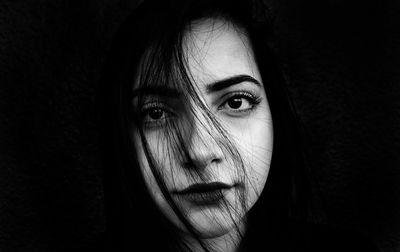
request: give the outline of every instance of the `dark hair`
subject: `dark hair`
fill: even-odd
[[[265,238],[272,244],[278,243],[285,244],[284,240],[293,238],[291,220],[305,222],[309,213],[309,190],[307,172],[304,159],[302,141],[299,133],[298,122],[286,88],[283,76],[272,52],[270,21],[267,9],[261,0],[160,0],[150,0],[144,2],[132,13],[121,27],[112,43],[106,63],[100,89],[102,122],[102,137],[105,161],[105,187],[107,228],[115,250],[118,245],[121,250],[143,245],[153,252],[161,245],[165,252],[167,246],[172,251],[184,250],[178,242],[178,238],[174,229],[161,214],[151,198],[140,173],[139,165],[129,132],[129,125],[139,120],[131,107],[131,93],[133,84],[138,75],[145,77],[140,83],[168,83],[172,80],[179,79],[176,83],[185,83],[188,96],[202,106],[191,83],[190,77],[186,70],[184,56],[182,52],[182,38],[191,22],[203,18],[219,18],[227,21],[244,30],[250,41],[258,67],[262,77],[272,117],[274,132],[274,140],[271,167],[265,187],[258,200],[249,212],[247,230],[241,246],[251,246],[260,239],[267,243]],[[168,193],[163,194],[180,219],[196,237],[196,232],[191,229],[184,216],[168,198]],[[218,130],[219,134],[225,135],[224,130],[213,118],[206,108],[202,107],[203,111]],[[227,137],[226,150],[235,153]],[[151,153],[147,153],[153,173],[157,172],[151,161]],[[175,141],[185,150],[184,142],[178,137]],[[146,140],[141,132],[142,140],[146,150]],[[157,237],[157,241],[149,241],[148,237]],[[163,181],[159,179],[158,183],[163,189]],[[149,54],[143,62],[145,52]],[[241,163],[240,157],[236,162]]]

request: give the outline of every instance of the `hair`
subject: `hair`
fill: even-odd
[[[273,244],[279,243],[284,244],[287,239],[302,239],[298,237],[293,238],[292,220],[302,223],[306,221],[310,213],[310,191],[307,167],[305,161],[301,136],[297,118],[285,85],[284,78],[272,51],[272,34],[268,10],[261,0],[149,0],[141,4],[131,13],[114,38],[104,68],[100,89],[100,104],[102,132],[101,136],[104,156],[104,168],[107,227],[114,250],[117,246],[122,251],[138,246],[146,246],[150,252],[160,247],[174,251],[190,251],[190,247],[180,242],[176,231],[156,206],[151,197],[139,168],[138,158],[129,132],[133,123],[140,125],[140,117],[132,109],[132,87],[139,77],[139,85],[144,86],[157,83],[161,89],[163,85],[174,85],[177,89],[185,91],[185,97],[197,106],[224,141],[220,143],[223,150],[231,154],[237,167],[243,167],[243,162],[225,130],[201,101],[195,89],[195,84],[188,70],[184,50],[184,36],[191,30],[190,24],[194,21],[206,18],[218,19],[234,25],[237,30],[244,31],[248,38],[263,81],[272,116],[274,144],[269,174],[265,187],[258,200],[247,215],[247,230],[243,237],[241,247],[253,246],[261,240]],[[207,251],[213,249],[202,243],[197,233],[171,198],[159,173],[142,128],[139,126],[141,140],[151,169],[164,196],[179,219]],[[174,142],[177,149],[170,149],[172,157],[177,150],[189,161],[188,148],[179,133],[179,127],[170,122],[165,129],[169,132],[176,132],[167,140]],[[149,241],[149,237],[156,237],[157,241]],[[247,176],[243,172],[243,180]]]

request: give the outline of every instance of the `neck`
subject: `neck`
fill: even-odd
[[[239,248],[242,238],[245,232],[245,224],[243,221],[236,226],[229,232],[221,236],[210,238],[200,238],[201,241],[205,248],[213,252],[237,252]],[[201,252],[205,251],[200,242],[191,236],[187,235],[184,238],[186,244],[190,247],[191,251],[196,252]]]

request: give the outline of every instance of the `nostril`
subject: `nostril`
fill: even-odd
[[[222,162],[222,159],[220,158],[214,158],[213,161],[212,159],[210,163],[216,163],[217,164]]]
[[[191,169],[202,170],[207,167],[208,163],[197,160],[194,160],[193,159],[189,160],[190,161],[184,163],[183,166],[186,169]]]
[[[182,168],[189,169],[195,169],[195,165],[191,162],[183,162],[182,166],[184,167]]]

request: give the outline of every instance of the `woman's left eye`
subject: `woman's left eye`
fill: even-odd
[[[224,110],[228,112],[228,113],[232,113],[236,114],[251,111],[258,103],[259,105],[260,99],[256,97],[252,94],[245,92],[241,92],[237,93],[231,94],[229,98],[225,100],[219,108],[219,110]]]

